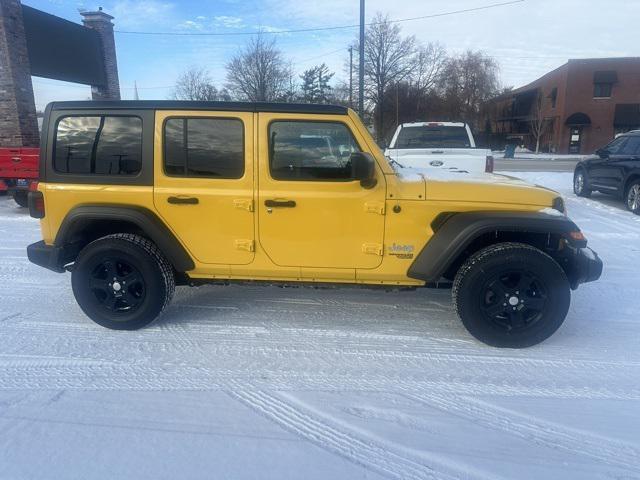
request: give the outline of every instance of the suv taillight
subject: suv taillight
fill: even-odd
[[[494,169],[494,157],[491,155],[487,155],[486,157],[485,170],[486,173],[493,173]]]
[[[39,191],[30,191],[28,194],[28,204],[30,216],[34,218],[39,219],[44,218],[45,214],[45,205],[43,193]]]

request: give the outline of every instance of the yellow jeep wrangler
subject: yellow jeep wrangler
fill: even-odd
[[[456,311],[470,333],[487,344],[504,347],[527,347],[546,339],[562,324],[569,307],[571,287],[599,278],[603,264],[589,248],[579,228],[566,217],[563,201],[557,193],[504,176],[489,175],[478,181],[459,173],[449,177],[429,177],[391,165],[354,112],[341,106],[258,103],[153,101],[55,102],[46,108],[42,133],[39,186],[29,197],[30,215],[40,219],[43,240],[27,247],[30,261],[57,272],[70,271],[73,292],[82,310],[98,324],[115,329],[139,329],[154,320],[170,302],[176,285],[242,282],[363,285],[389,288],[451,285]]]

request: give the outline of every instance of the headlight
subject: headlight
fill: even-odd
[[[552,208],[565,215],[566,216],[567,215],[566,206],[564,201],[562,197],[555,197],[552,203]]]

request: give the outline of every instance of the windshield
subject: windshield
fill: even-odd
[[[394,146],[391,148],[406,149],[437,148],[470,148],[471,144],[465,127],[454,126],[430,125],[416,126],[402,127],[399,133]]]

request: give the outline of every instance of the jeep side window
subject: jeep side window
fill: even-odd
[[[279,180],[350,180],[354,178],[352,172],[350,158],[351,154],[361,150],[349,130],[343,123],[335,122],[274,121],[270,124],[269,133],[270,170],[272,178]]]
[[[60,173],[81,174],[124,175],[137,175],[141,169],[142,145],[142,121],[139,117],[125,116],[70,116],[61,118],[57,123],[55,140],[53,164],[55,170]]]
[[[165,122],[164,131],[164,169],[166,174],[170,176],[203,177],[226,179],[240,179],[244,174],[244,133],[242,120],[226,118],[191,118],[170,118]]]

